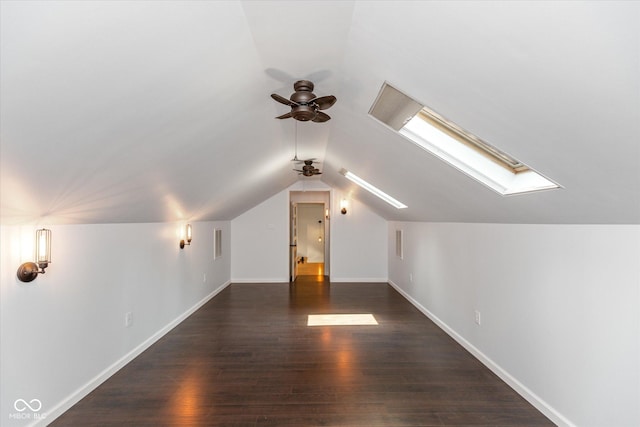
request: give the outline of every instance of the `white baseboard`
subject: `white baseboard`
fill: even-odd
[[[267,279],[254,278],[252,279],[231,279],[231,283],[236,284],[250,284],[271,283],[289,283],[289,282],[288,278],[278,279],[271,278]]]
[[[551,406],[496,363],[468,341],[422,305],[392,281],[387,282],[406,299],[445,332],[512,388],[525,399],[557,425],[565,427],[575,427],[575,425]]]
[[[54,407],[47,414],[46,419],[40,420],[30,425],[32,426],[47,425],[60,416],[96,388],[143,352],[196,311],[229,285],[232,281],[227,281],[172,321],[158,331],[157,332],[103,371]]]
[[[335,283],[384,283],[384,284],[388,283],[388,278],[346,278],[334,277],[330,277],[330,282]]]

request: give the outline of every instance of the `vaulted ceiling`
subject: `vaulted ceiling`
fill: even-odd
[[[624,2],[210,1],[88,1],[1,1],[0,193],[2,224],[144,222],[231,219],[301,179],[320,179],[390,220],[520,223],[640,223],[640,2]],[[367,114],[385,81],[562,185],[563,189],[503,197],[420,149]],[[289,110],[269,97],[272,92],[289,97],[296,79],[312,79],[317,96],[334,94],[339,101],[327,112],[333,118],[324,124],[273,119]],[[338,170],[349,169],[410,207],[398,211],[348,182]],[[297,133],[298,158],[316,157],[324,174],[313,178],[300,177],[291,169]]]

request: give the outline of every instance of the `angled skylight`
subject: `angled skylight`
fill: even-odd
[[[560,186],[546,178],[523,163],[458,126],[431,109],[415,101],[391,86],[385,83],[369,114],[387,125],[420,147],[443,160],[502,195],[508,195],[557,188]]]
[[[349,171],[343,169],[339,172],[343,175],[348,179],[366,190],[370,192],[384,201],[398,209],[408,208],[407,206],[363,179]]]

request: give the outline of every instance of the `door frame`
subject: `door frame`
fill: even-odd
[[[290,223],[289,242],[289,281],[294,283],[298,275],[297,256],[297,202],[290,202],[289,225]]]
[[[331,229],[330,218],[332,195],[332,191],[328,189],[314,191],[312,190],[303,191],[289,190],[289,222],[290,226],[289,235],[289,244],[293,245],[293,229],[292,224],[293,216],[293,206],[299,204],[305,203],[316,204],[323,204],[324,213],[324,276],[330,276],[330,267]],[[290,281],[294,281],[297,274],[297,251],[296,249],[295,259],[290,246],[289,253],[289,271]],[[296,221],[297,219],[297,211],[296,213]]]

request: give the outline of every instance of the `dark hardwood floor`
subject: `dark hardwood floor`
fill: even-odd
[[[185,426],[196,425],[229,426],[545,426],[553,424],[417,310],[391,287],[384,284],[333,284],[303,277],[295,284],[232,284],[190,317],[55,421],[52,426]],[[379,326],[351,326],[307,327],[307,315],[325,313],[372,313],[379,322]]]

